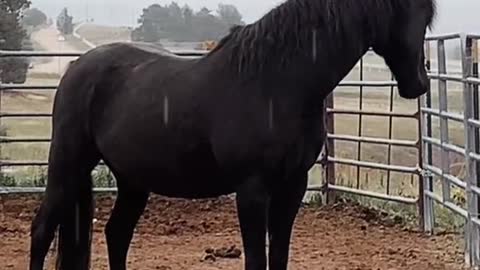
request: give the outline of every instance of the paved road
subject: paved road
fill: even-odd
[[[59,39],[60,35],[54,25],[51,27],[45,28],[38,31],[32,33],[32,39],[38,43],[45,51],[66,52],[71,52],[78,51],[66,42]],[[77,58],[75,57],[50,57],[48,62],[36,64],[30,72],[41,73],[50,73],[63,74],[69,62]]]

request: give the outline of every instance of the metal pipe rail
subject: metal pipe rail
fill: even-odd
[[[23,193],[32,193],[30,194],[44,193],[46,189],[45,187],[0,187],[0,195],[4,195],[16,193],[16,194]],[[111,188],[104,188],[97,187],[93,188],[93,193],[113,193],[117,192],[117,188],[113,187]]]
[[[480,38],[480,34],[467,34],[466,36],[467,38],[479,40]]]
[[[389,112],[382,111],[364,110],[346,109],[334,108],[327,108],[327,110],[326,110],[328,114],[344,114],[357,115],[378,116],[384,116],[388,117],[390,116],[400,118],[416,118],[418,113],[411,113]]]
[[[31,90],[38,90],[42,91],[49,90],[56,90],[58,87],[58,85],[33,85],[13,84],[1,84],[0,82],[0,91],[15,90]]]
[[[460,114],[443,111],[438,110],[430,108],[423,107],[422,109],[421,107],[421,112],[425,114],[428,114],[439,117],[443,117],[459,122],[463,122],[464,120],[464,116]]]
[[[427,73],[431,80],[432,79],[447,81],[459,82],[460,83],[465,82],[466,79],[464,78],[460,75],[455,75],[439,73]]]
[[[47,161],[39,160],[33,160],[29,161],[21,160],[1,160],[0,162],[0,166],[3,167],[14,167],[33,166],[47,166],[48,164],[48,162]]]
[[[373,144],[379,144],[396,146],[413,147],[417,147],[419,142],[415,141],[403,140],[387,139],[381,138],[363,137],[346,135],[332,134],[330,133],[326,135],[328,139],[331,139],[343,141],[358,142],[363,142]]]
[[[465,182],[458,178],[450,174],[445,174],[447,173],[442,172],[442,170],[433,166],[426,164],[424,165],[424,169],[425,169],[431,172],[437,176],[440,177],[444,177],[453,184],[461,188],[466,188],[467,184]]]
[[[442,41],[448,40],[457,39],[461,37],[461,34],[459,33],[447,33],[445,34],[438,34],[426,36],[425,40],[428,41],[435,41],[444,40]]]
[[[428,137],[426,137],[426,136],[422,138],[423,142],[432,144],[433,145],[440,147],[442,149],[462,155],[466,154],[465,153],[465,149],[463,148],[447,142],[443,142],[439,139]]]
[[[417,174],[421,172],[420,168],[416,167],[412,167],[392,165],[382,164],[371,162],[361,161],[352,159],[338,158],[328,156],[327,161],[333,163],[354,166],[359,166],[365,168],[377,169],[382,170],[397,172]]]
[[[16,167],[33,166],[37,166],[39,167],[44,166],[48,166],[48,161],[44,160],[0,160],[0,166],[3,167]],[[98,166],[105,166],[105,163],[102,161],[101,160],[98,164]]]
[[[39,143],[43,142],[44,143],[48,143],[50,142],[50,138],[32,137],[11,137],[1,136],[0,139],[0,143]]]
[[[416,204],[418,203],[418,199],[414,198],[410,198],[398,196],[388,195],[376,192],[369,191],[356,189],[343,186],[333,185],[328,185],[328,189],[339,192],[347,193],[357,195],[361,195],[367,197],[395,202],[407,204]]]
[[[41,117],[50,117],[53,115],[50,113],[0,113],[0,118],[24,118]]]
[[[430,191],[425,191],[425,196],[429,197],[429,198],[433,199],[439,203],[440,203],[451,210],[461,215],[462,217],[467,218],[468,214],[468,212],[464,209],[458,206],[450,201],[446,201],[440,196]]]
[[[0,57],[79,57],[86,52],[59,52],[37,51],[20,51],[0,50]],[[181,50],[177,51],[171,51],[172,54],[183,57],[200,57],[205,55],[209,52],[201,50],[196,51],[190,50]]]
[[[338,87],[361,87],[359,86],[366,87],[386,87],[397,86],[397,82],[393,81],[343,81],[345,82],[340,82],[338,85]]]

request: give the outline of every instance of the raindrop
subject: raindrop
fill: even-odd
[[[269,100],[269,127],[272,131],[273,127],[273,120],[274,122],[273,116],[274,110],[273,105],[273,101],[271,97]]]
[[[77,245],[80,241],[80,213],[79,204],[78,201],[75,205],[75,224],[76,222],[75,231],[75,239]]]
[[[316,62],[317,58],[317,31],[318,30],[314,29],[312,31],[312,58],[313,62]]]
[[[164,99],[164,103],[163,105],[164,109],[164,124],[167,125],[168,125],[169,113],[169,107],[168,98],[165,94]]]

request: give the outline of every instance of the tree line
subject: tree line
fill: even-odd
[[[0,50],[33,50],[32,42],[30,41],[28,29],[37,23],[38,21],[32,20],[31,15],[36,16],[36,10],[29,10],[30,4],[31,4],[29,0],[0,0]],[[4,83],[23,83],[26,79],[26,74],[30,63],[30,59],[25,57],[17,58],[4,58],[0,59],[0,81]],[[44,22],[43,17],[40,21]]]
[[[68,35],[73,33],[73,16],[69,15],[68,12],[67,8],[63,8],[59,15],[57,16],[56,23],[57,29],[64,35]]]
[[[139,25],[132,32],[131,40],[136,41],[157,42],[163,39],[168,39],[176,41],[190,41],[217,40],[226,34],[233,25],[244,25],[242,16],[238,10],[234,5],[226,4],[219,4],[215,14],[209,9],[204,7],[195,12],[188,4],[181,7],[174,1],[169,4],[163,5],[157,4],[153,4],[144,9],[138,21]]]
[[[0,0],[0,48],[6,50],[16,50],[21,49],[22,43],[27,36],[27,34],[22,24],[23,13],[30,5],[30,1],[26,0]]]

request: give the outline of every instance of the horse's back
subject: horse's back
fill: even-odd
[[[109,91],[113,85],[118,86],[119,83],[125,80],[126,76],[141,65],[154,61],[176,62],[181,60],[161,46],[153,44],[141,43],[122,43],[118,42],[104,45],[95,48],[82,55],[76,60],[71,62],[61,80],[56,94],[53,111],[54,119],[57,122],[64,118],[72,118],[75,113],[77,118],[81,115],[86,116],[91,108],[92,100],[95,96],[103,91]]]
[[[137,184],[155,189],[152,183],[144,183],[156,179],[178,179],[177,184],[162,186],[162,194],[173,194],[182,190],[185,194],[199,192],[204,186],[201,181],[181,190],[187,180],[195,177],[216,180],[218,176],[218,169],[205,131],[208,125],[203,121],[199,97],[206,93],[195,88],[197,72],[189,72],[197,60],[178,57],[158,46],[146,44],[112,44],[94,49],[78,59],[65,74],[59,89],[57,108],[54,118],[69,119],[61,130],[68,133],[67,126],[74,130],[82,126],[105,161],[116,175],[125,178],[137,178]],[[204,191],[210,195],[224,192],[225,187],[219,187],[220,191]],[[185,170],[184,164],[192,164],[190,170]],[[75,104],[72,106],[63,106],[63,104]]]

